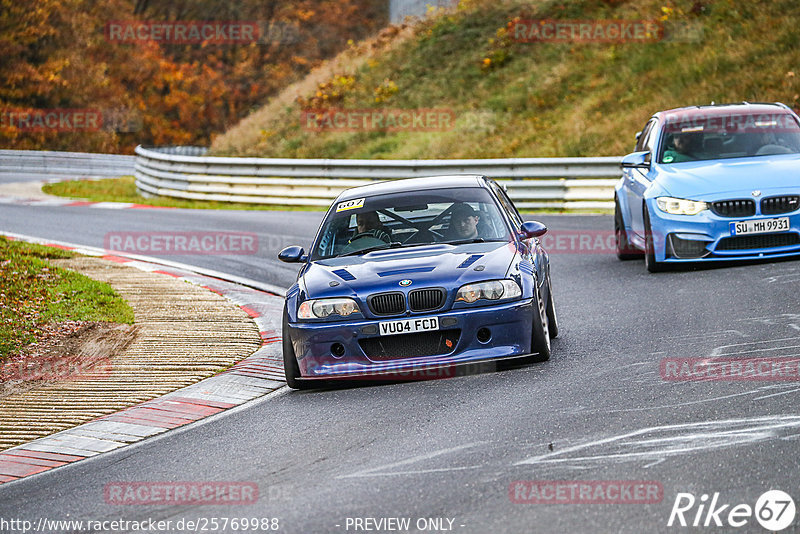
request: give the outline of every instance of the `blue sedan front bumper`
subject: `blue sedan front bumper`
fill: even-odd
[[[657,261],[674,262],[684,262],[759,259],[800,255],[800,212],[776,215],[758,215],[746,217],[721,217],[708,210],[692,216],[668,214],[651,205],[650,218],[653,235],[655,256]],[[740,236],[732,235],[731,224],[740,221],[753,221],[782,218],[789,217],[790,227],[788,231]]]
[[[302,378],[369,378],[384,375],[402,378],[404,374],[468,363],[524,356],[530,353],[533,305],[531,298],[489,306],[462,308],[439,313],[418,314],[408,317],[390,317],[379,319],[366,319],[355,322],[301,322],[289,324],[288,330]],[[378,335],[378,322],[433,317],[439,317],[439,330],[412,334]]]

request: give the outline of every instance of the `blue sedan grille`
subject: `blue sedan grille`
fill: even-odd
[[[800,196],[796,195],[789,195],[785,196],[779,196],[764,198],[761,203],[761,212],[765,215],[773,215],[787,213],[797,210],[800,205]]]
[[[420,289],[411,291],[408,296],[410,310],[419,312],[436,310],[443,306],[445,299],[445,293],[444,289],[438,288],[432,288],[428,289]]]
[[[373,314],[381,316],[398,315],[405,313],[407,309],[405,293],[400,292],[388,292],[371,295],[367,299],[368,304]],[[437,310],[444,305],[446,297],[446,293],[444,289],[440,288],[425,288],[410,291],[408,297],[408,309],[415,312],[421,312]]]
[[[405,295],[401,292],[390,292],[371,295],[367,300],[368,304],[372,312],[376,315],[396,315],[403,314],[406,310],[406,306]]]
[[[717,215],[723,217],[746,217],[755,215],[756,211],[755,202],[751,199],[742,199],[738,200],[734,200],[716,201],[711,204],[711,210]]]

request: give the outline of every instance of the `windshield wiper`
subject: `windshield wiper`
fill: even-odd
[[[380,250],[404,248],[408,248],[440,244],[435,242],[427,243],[416,243],[406,244],[399,242],[392,242],[386,245],[379,245],[339,255],[338,257],[352,256],[357,255],[362,255],[373,251]]]
[[[455,245],[461,244],[476,243],[481,243],[486,242],[486,239],[479,237],[477,238],[466,239],[460,240],[443,242],[446,244]]]
[[[403,244],[399,242],[392,242],[388,243],[354,251],[339,255],[338,257],[352,256],[357,255],[361,255],[366,254],[373,251],[389,249],[390,248],[399,248],[403,246]]]

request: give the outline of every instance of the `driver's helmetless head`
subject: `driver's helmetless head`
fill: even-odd
[[[695,152],[701,149],[702,145],[702,136],[695,132],[691,132],[689,133],[682,133],[674,135],[673,143],[675,148],[678,152],[686,154],[686,153]]]
[[[358,232],[361,233],[365,232],[371,229],[377,229],[381,226],[378,214],[374,210],[369,212],[358,213],[356,216],[356,221]]]

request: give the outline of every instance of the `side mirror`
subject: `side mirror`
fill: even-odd
[[[537,238],[543,236],[547,231],[547,227],[543,224],[537,221],[527,221],[522,224],[520,228],[520,232],[524,239]]]
[[[280,251],[278,255],[278,259],[283,262],[290,263],[295,263],[304,262],[308,259],[303,248],[299,246],[289,246]]]
[[[651,156],[649,151],[642,151],[629,154],[624,157],[621,162],[621,168],[643,168],[650,169],[650,160]]]

